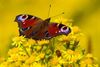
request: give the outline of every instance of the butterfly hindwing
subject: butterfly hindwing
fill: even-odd
[[[67,26],[66,26],[63,24],[55,23],[51,23],[50,25],[49,23],[48,32],[50,37],[51,35],[51,38],[56,36],[64,34],[64,35],[68,35],[71,31],[71,29]]]

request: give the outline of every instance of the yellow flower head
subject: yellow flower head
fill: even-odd
[[[34,63],[29,66],[31,67],[42,67],[42,64],[38,62],[34,62]]]
[[[87,54],[86,57],[89,58],[93,58],[93,55],[91,54]]]
[[[79,27],[77,26],[73,26],[72,29],[73,33],[79,33],[80,31]]]
[[[25,61],[26,64],[30,64],[34,62],[35,61],[35,57],[36,56],[32,55]]]
[[[70,37],[65,35],[61,35],[58,40],[62,42],[69,42],[70,41]]]
[[[16,45],[17,46],[25,43],[26,39],[25,40],[24,36],[21,36],[13,38],[13,40],[11,41],[13,41],[12,45]]]
[[[98,67],[98,64],[95,63],[95,60],[93,56],[91,55],[93,54],[87,54],[86,56],[81,59],[80,63],[81,67],[82,65],[90,67]]]
[[[11,56],[9,55],[15,54],[19,52],[19,48],[13,47],[15,48],[13,48],[8,51],[8,55]]]
[[[38,45],[42,45],[50,43],[49,42],[49,40],[42,39],[44,40],[39,40],[37,41]]]
[[[82,57],[82,56],[79,52],[68,49],[66,53],[65,51],[65,54],[62,56],[66,59],[64,60],[67,60],[67,63],[71,63],[76,62],[76,61],[81,59]]]
[[[45,54],[46,53],[40,53],[39,57],[42,59],[44,58]]]
[[[36,41],[33,39],[28,39],[28,40],[24,46],[31,46],[36,44]]]
[[[74,53],[74,51],[69,49],[68,51],[67,49],[67,53],[70,55],[73,55]]]
[[[51,59],[50,62],[51,65],[57,65],[59,62],[57,57],[55,57]]]

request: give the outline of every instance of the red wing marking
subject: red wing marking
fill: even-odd
[[[56,36],[58,34],[59,30],[57,26],[58,25],[50,24],[48,30],[48,31],[51,37],[52,36]]]
[[[35,25],[36,20],[32,20],[34,19],[30,20],[25,20],[22,24],[23,29],[24,28]]]

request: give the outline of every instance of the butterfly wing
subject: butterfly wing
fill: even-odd
[[[15,22],[16,20],[17,24],[18,22],[19,32],[20,35],[25,35],[26,37],[30,37],[31,32],[34,31],[34,33],[38,31],[39,29],[40,31],[41,23],[41,22],[45,21],[43,20],[42,19],[35,16],[29,15],[21,15],[23,14],[16,16]],[[26,18],[25,19],[25,17],[26,17]]]
[[[67,26],[63,24],[55,23],[50,23],[48,27],[48,29],[45,35],[46,37],[44,38],[49,39],[56,36],[64,34],[64,35],[68,35],[71,31],[70,27]]]

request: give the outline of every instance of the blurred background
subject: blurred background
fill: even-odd
[[[14,20],[16,16],[16,15],[21,14],[29,14],[37,16],[43,19],[44,19],[48,18],[48,14],[49,6],[51,3],[51,7],[50,16],[53,16],[59,14],[63,12],[65,12],[66,13],[62,16],[67,19],[72,19],[73,21],[73,25],[77,25],[85,35],[83,36],[80,44],[85,48],[88,50],[88,46],[90,44],[91,45],[93,46],[89,46],[90,47],[92,48],[91,51],[94,56],[98,58],[99,64],[100,62],[100,55],[99,53],[100,47],[99,43],[100,39],[100,0],[0,0],[0,55],[2,56],[6,55],[7,49],[9,46],[10,41],[11,43],[11,38],[14,36],[18,36],[18,29],[17,24]]]

